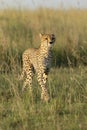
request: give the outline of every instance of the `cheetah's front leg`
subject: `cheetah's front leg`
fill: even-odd
[[[26,78],[23,85],[23,86],[22,90],[23,92],[28,84],[31,92],[32,90],[32,82],[34,73],[33,72],[31,67],[28,67],[27,71],[26,69]]]
[[[47,86],[47,81],[48,75],[47,77],[46,73],[43,73],[39,71],[37,77],[37,78],[42,90],[41,97],[41,99],[47,101],[45,102],[49,102],[49,100],[50,100],[48,91]]]

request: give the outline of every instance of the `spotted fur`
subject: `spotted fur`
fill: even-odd
[[[41,44],[39,48],[37,49],[33,49],[35,48],[25,50],[25,53],[24,51],[22,59],[23,61],[23,70],[21,76],[21,80],[24,76],[26,77],[24,82],[22,90],[24,90],[27,85],[29,85],[31,92],[32,90],[32,83],[33,77],[36,71],[37,77],[38,82],[41,87],[42,91],[41,95],[41,99],[42,99],[48,102],[49,100],[49,95],[47,87],[47,82],[48,74],[50,69],[52,56],[52,52],[51,52],[53,44],[54,44],[55,40],[55,35],[53,34],[40,34]]]

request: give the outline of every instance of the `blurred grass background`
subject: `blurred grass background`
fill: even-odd
[[[39,33],[54,33],[56,36],[56,43],[54,49],[54,53],[53,51],[54,57],[53,66],[77,66],[80,64],[87,65],[87,17],[87,11],[83,10],[70,10],[66,11],[60,10],[61,11],[49,9],[45,10],[46,9],[37,9],[39,10],[31,11],[27,11],[5,10],[6,11],[0,13],[0,58],[2,62],[0,65],[0,69],[2,72],[2,69],[7,67],[3,67],[7,65],[8,70],[12,68],[13,66],[17,66],[17,64],[20,60],[20,58],[24,50],[29,47],[38,47],[40,44]]]
[[[78,10],[76,9],[64,10],[44,9],[40,8],[36,10],[8,10],[0,11],[0,130],[49,130],[47,129],[54,130],[87,130],[87,10]],[[22,54],[24,50],[30,47],[35,47],[35,48],[39,47],[40,43],[39,33],[54,33],[56,36],[56,40],[53,51],[53,58],[52,67],[51,71],[49,75],[48,85],[51,98],[51,101],[48,105],[40,101],[40,92],[41,90],[37,83],[36,78],[34,78],[33,87],[33,95],[30,95],[29,90],[21,94],[22,82],[18,81],[18,76],[21,72],[22,60]]]

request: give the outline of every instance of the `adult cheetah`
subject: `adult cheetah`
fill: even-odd
[[[55,35],[53,34],[40,34],[41,44],[39,48],[37,49],[33,49],[35,48],[25,50],[25,52],[24,52],[22,57],[23,63],[23,70],[21,75],[21,79],[25,76],[26,76],[23,86],[22,90],[24,90],[27,84],[28,85],[29,85],[31,91],[32,89],[32,81],[35,71],[37,75],[37,79],[39,83],[39,84],[41,87],[42,91],[41,95],[41,99],[47,102],[48,102],[50,98],[49,99],[49,94],[47,88],[47,83],[46,85],[47,81],[48,73],[51,65],[52,53],[52,48],[54,44],[55,40]]]

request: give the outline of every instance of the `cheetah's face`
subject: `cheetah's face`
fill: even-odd
[[[40,34],[41,42],[42,43],[46,46],[51,47],[52,47],[55,41],[55,35],[53,34]]]

